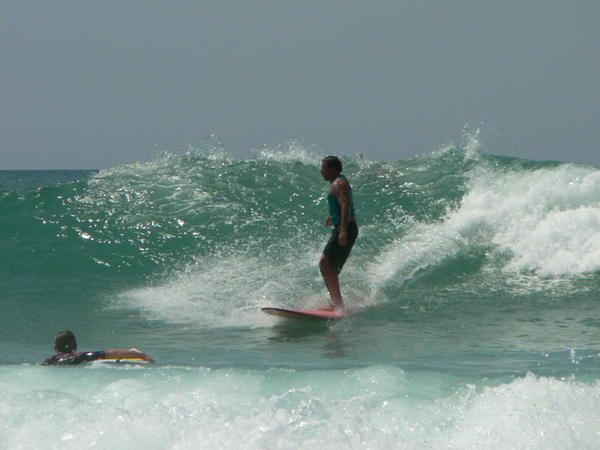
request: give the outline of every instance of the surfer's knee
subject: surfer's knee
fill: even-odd
[[[321,257],[319,264],[320,271],[323,275],[327,273],[327,274],[332,272],[332,268],[331,264],[329,260],[325,254],[324,253]]]

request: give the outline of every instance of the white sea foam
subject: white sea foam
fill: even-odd
[[[321,306],[326,298],[321,291],[322,283],[315,283],[315,290],[306,289],[307,279],[315,278],[317,274],[318,250],[309,249],[305,251],[290,254],[287,261],[275,261],[259,256],[233,255],[204,261],[188,268],[185,272],[175,275],[169,280],[161,284],[126,291],[120,295],[117,304],[121,306],[125,305],[144,311],[154,318],[165,320],[172,323],[192,323],[196,325],[210,328],[221,327],[248,327],[272,324],[272,320],[260,312],[260,307],[267,306],[294,307],[312,307]]]
[[[502,269],[508,274],[533,273],[540,277],[566,277],[600,271],[600,171],[592,168],[566,164],[560,166],[529,171],[499,172],[481,165],[473,172],[468,191],[457,208],[449,212],[442,222],[430,224],[417,224],[404,236],[385,249],[370,267],[369,274],[374,286],[380,285],[391,279],[401,280],[410,278],[420,269],[438,264],[445,258],[455,256],[459,251],[473,245],[490,245],[499,253],[505,256]]]
[[[296,141],[291,141],[286,146],[273,148],[267,147],[257,150],[257,159],[262,160],[270,160],[280,162],[300,162],[306,165],[311,165],[316,167],[320,159],[318,152],[314,149],[311,149]]]
[[[528,375],[506,384],[475,386],[450,378],[430,373],[408,374],[396,367],[376,366],[361,369],[302,372],[275,369],[260,371],[165,368],[131,370],[115,368],[79,368],[63,370],[50,368],[13,366],[0,368],[0,443],[10,449],[49,448],[77,449],[91,447],[105,449],[197,449],[244,448],[248,449],[427,448],[529,448],[536,449],[595,448],[600,438],[597,426],[600,408],[600,385]]]
[[[184,271],[159,284],[128,290],[119,294],[113,305],[118,308],[127,307],[142,311],[152,318],[174,323],[186,323],[206,328],[271,326],[274,320],[260,311],[260,307],[273,306],[286,308],[316,308],[327,304],[329,297],[318,269],[318,263],[321,252],[319,242],[309,247],[289,252],[283,260],[275,261],[264,256],[234,255],[202,261],[189,267]],[[348,264],[341,285],[348,305],[352,308],[363,309],[376,303],[376,299],[369,297],[370,287],[363,282],[364,272],[360,266]]]
[[[567,449],[596,448],[600,440],[597,422],[600,418],[597,408],[600,404],[600,386],[597,381],[592,385],[547,378],[539,378],[531,375],[508,384],[484,389],[481,393],[473,394],[468,401],[455,407],[454,425],[446,438],[443,447],[450,448],[502,448]]]

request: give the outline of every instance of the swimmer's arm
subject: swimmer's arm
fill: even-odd
[[[113,359],[134,358],[140,358],[146,361],[153,362],[154,360],[149,356],[135,348],[129,349],[111,349],[105,350],[105,358]]]

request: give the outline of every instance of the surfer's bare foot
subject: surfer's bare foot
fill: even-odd
[[[335,312],[343,312],[344,310],[344,305],[343,303],[339,304],[333,304],[331,303],[326,306],[319,308],[318,309],[318,310]]]
[[[318,310],[327,311],[332,311],[334,310],[334,306],[330,304],[329,305],[319,308],[318,309]]]
[[[342,303],[343,304],[333,305],[333,311],[343,313],[345,310],[344,304]]]
[[[343,312],[344,310],[344,304],[342,303],[340,304],[331,304],[328,306],[328,310],[334,312]]]

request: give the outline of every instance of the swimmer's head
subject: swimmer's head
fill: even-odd
[[[76,351],[77,345],[75,337],[73,333],[67,329],[63,331],[59,331],[55,339],[55,344],[54,348],[56,352],[61,353],[72,353]]]

